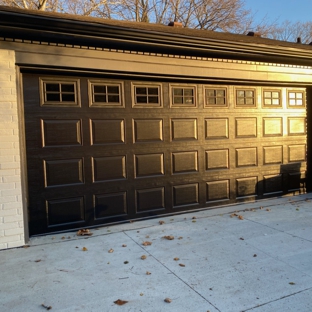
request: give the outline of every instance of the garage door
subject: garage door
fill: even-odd
[[[168,214],[295,192],[303,191],[306,167],[306,112],[305,89],[287,87],[182,83],[178,81],[157,81],[114,79],[85,77],[23,74],[26,139],[29,217],[31,235],[143,218],[163,214]]]

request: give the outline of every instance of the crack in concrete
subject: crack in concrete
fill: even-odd
[[[219,309],[212,303],[200,293],[189,285],[189,284],[180,277],[163,263],[159,260],[150,252],[144,248],[135,240],[125,232],[123,233],[135,243],[139,246],[140,246],[142,250],[147,253],[153,258],[161,265],[172,274],[182,282],[189,288],[202,298],[208,303],[212,306],[218,311],[221,312],[221,310]]]

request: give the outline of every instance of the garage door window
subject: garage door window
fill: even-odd
[[[195,100],[195,96],[196,92],[195,87],[172,87],[172,106],[175,107],[195,107],[196,105]]]
[[[41,83],[41,105],[50,105],[75,106],[79,106],[78,95],[78,80],[72,81],[63,80],[59,81],[51,80],[42,78],[44,79],[40,79]]]
[[[236,91],[236,106],[239,107],[255,107],[256,105],[255,94],[255,90],[249,89],[239,89],[237,90]]]
[[[143,85],[134,85],[133,88],[133,93],[134,97],[133,99],[134,103],[134,107],[160,107],[162,106],[161,102],[161,98],[160,93],[161,95],[160,86],[158,85],[147,85],[149,86]]]
[[[123,107],[122,94],[122,84],[120,83],[113,83],[97,81],[89,81],[89,90],[91,103],[90,106],[94,106],[115,107]]]
[[[217,89],[213,88],[206,88],[205,91],[205,106],[208,107],[226,107],[228,106],[227,101],[227,96],[226,89],[224,88]]]
[[[281,107],[281,94],[279,90],[264,90],[263,95],[263,106],[268,107]]]
[[[288,105],[289,107],[293,107],[295,108],[299,106],[304,106],[304,92],[302,91],[288,91]]]

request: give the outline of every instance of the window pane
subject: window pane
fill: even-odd
[[[113,103],[117,103],[121,102],[119,100],[119,95],[108,95],[108,102]]]
[[[272,92],[272,98],[276,98],[274,99],[279,98],[279,92]]]
[[[220,98],[222,97],[216,99],[216,104],[219,105],[225,105],[226,103],[225,102],[225,98]]]
[[[252,98],[246,98],[246,105],[253,105],[254,103],[254,99]]]
[[[49,91],[47,92],[52,91],[59,92],[60,91],[59,84],[57,83],[47,83],[45,84],[46,90],[47,91]]]
[[[179,88],[175,88],[173,89],[174,95],[178,95],[182,96],[183,94],[183,89]]]
[[[102,95],[96,94],[94,96],[94,102],[107,102],[106,97],[106,95]]]
[[[245,99],[243,98],[238,98],[237,101],[237,105],[244,105],[245,103]]]
[[[148,94],[151,95],[158,95],[158,88],[148,88]]]
[[[174,97],[173,103],[176,104],[183,104],[183,98],[181,97],[175,96],[177,97]]]
[[[209,97],[214,97],[215,95],[215,90],[209,90],[211,89],[207,90],[206,91],[206,96]]]
[[[279,105],[280,103],[279,104],[279,99],[273,99],[273,100],[272,104],[275,105]]]
[[[302,99],[303,97],[303,93],[298,93],[300,92],[296,93],[297,100],[298,99]]]
[[[94,92],[97,93],[106,93],[106,86],[96,85],[92,86],[94,87]]]
[[[69,102],[75,102],[75,95],[73,94],[62,94],[62,101]]]
[[[148,98],[148,102],[151,103],[158,103],[159,101],[158,100],[158,96],[149,96]]]
[[[117,86],[107,86],[107,93],[115,94],[119,94],[119,87]]]
[[[60,102],[60,94],[58,93],[49,93],[47,94],[46,95],[46,100],[47,102],[51,101],[56,102]]]
[[[271,105],[272,104],[272,100],[268,98],[267,97],[264,101],[264,104],[267,105]]]
[[[247,90],[245,93],[247,98],[248,97],[251,98],[249,97],[254,97],[254,92],[250,90]]]
[[[216,92],[216,96],[219,97],[225,97],[225,90],[217,90]]]
[[[137,96],[136,99],[136,103],[147,103],[147,96]]]
[[[237,97],[241,98],[245,97],[245,91],[241,90],[240,90],[238,91],[237,92]]]
[[[139,95],[146,95],[147,93],[147,91],[145,87],[136,87],[136,94]]]
[[[185,97],[185,99],[184,103],[187,104],[193,104],[193,97]]]
[[[62,92],[72,92],[76,91],[74,89],[74,85],[72,84],[62,84],[61,87]]]
[[[193,96],[193,89],[184,89],[184,96]]]
[[[264,93],[264,97],[267,98],[271,98],[271,92],[267,91],[265,92]]]

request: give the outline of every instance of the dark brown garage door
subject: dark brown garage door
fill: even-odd
[[[306,163],[306,105],[304,88],[252,86],[240,85],[191,84],[176,82],[154,82],[82,77],[68,77],[47,75],[23,74],[24,94],[30,227],[31,235],[97,225],[214,206],[295,192],[304,191]]]

